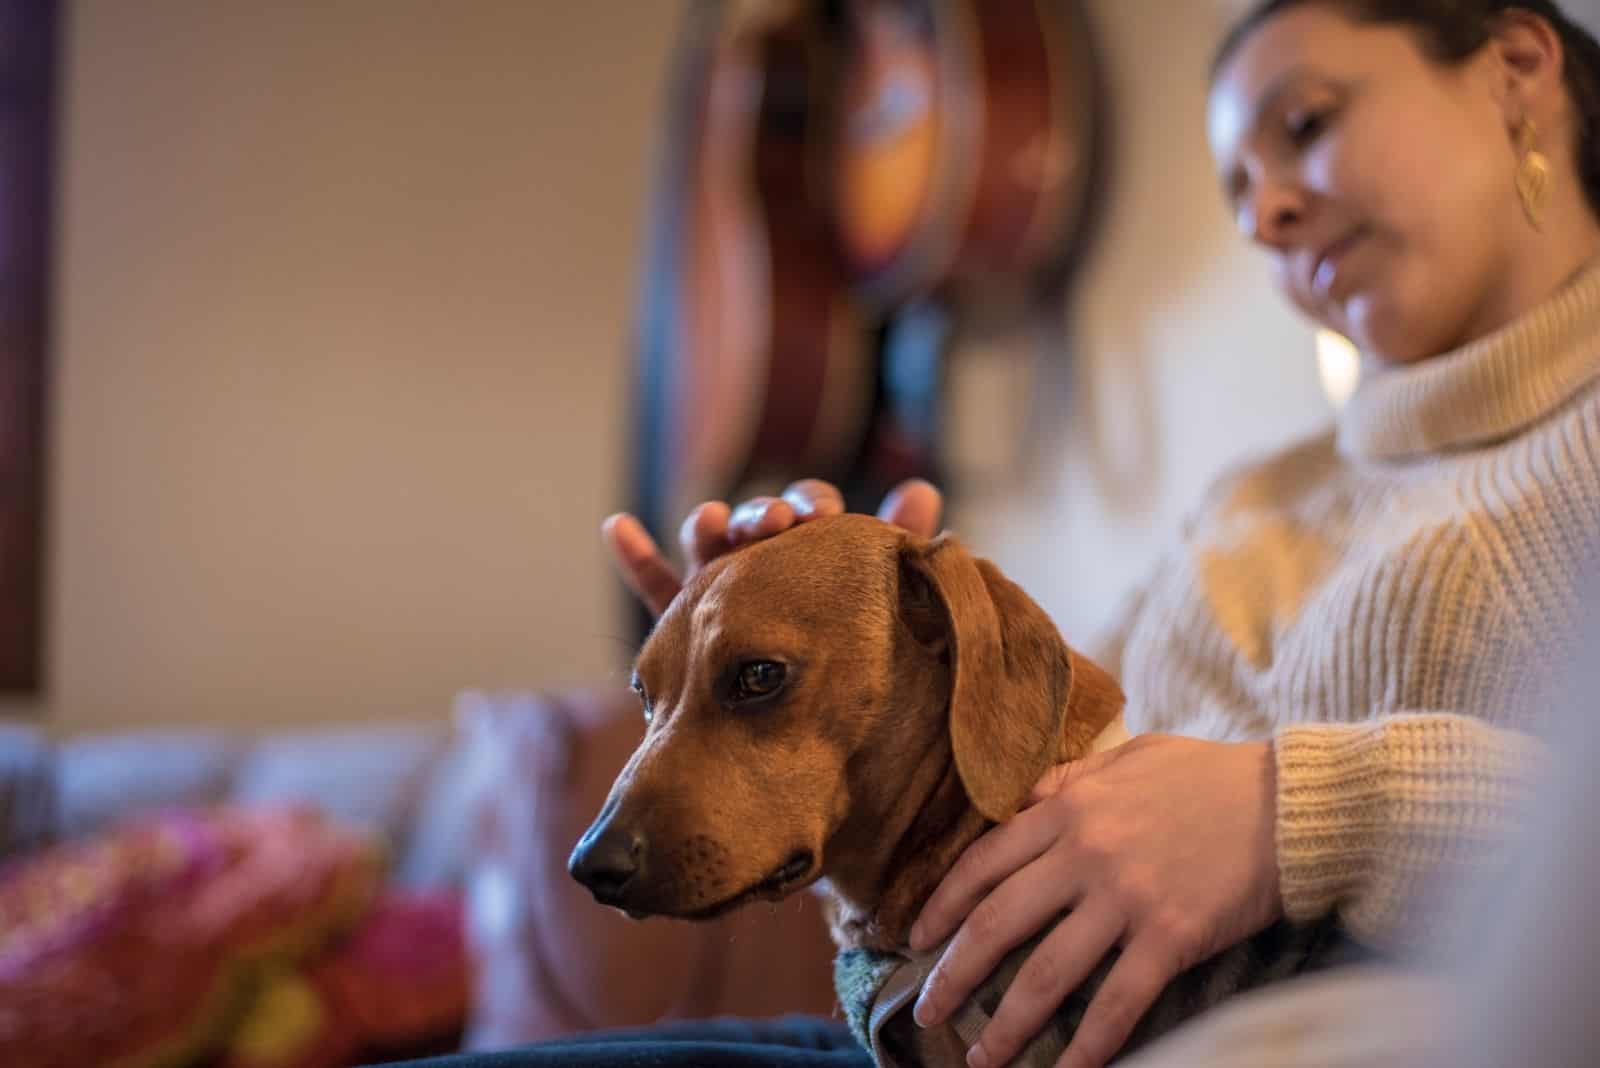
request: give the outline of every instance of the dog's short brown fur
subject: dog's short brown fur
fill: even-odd
[[[635,675],[651,721],[645,738],[617,779],[602,811],[573,853],[570,868],[602,901],[638,915],[709,917],[753,898],[777,899],[822,878],[833,900],[834,934],[841,947],[903,947],[918,910],[964,848],[993,823],[1013,815],[1048,766],[1083,755],[1121,708],[1121,692],[1109,675],[1065,646],[1051,620],[1021,589],[947,535],[927,541],[862,515],[814,521],[716,560],[689,583],[665,613],[638,657]],[[741,666],[757,661],[784,665],[782,688],[765,700],[739,703],[731,690]]]

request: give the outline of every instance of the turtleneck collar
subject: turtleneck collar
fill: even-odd
[[[1398,460],[1479,445],[1509,437],[1555,411],[1600,374],[1600,264],[1592,263],[1547,300],[1507,326],[1450,352],[1404,367],[1390,367],[1365,375],[1338,419],[1338,445],[1341,452],[1361,460]]]

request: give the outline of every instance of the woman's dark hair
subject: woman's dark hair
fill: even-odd
[[[1587,30],[1573,22],[1552,0],[1262,0],[1232,27],[1216,53],[1211,70],[1212,80],[1245,40],[1268,19],[1287,9],[1318,3],[1338,9],[1357,22],[1407,25],[1416,33],[1425,52],[1439,64],[1462,63],[1491,40],[1498,19],[1511,10],[1521,10],[1543,18],[1560,37],[1565,55],[1565,84],[1576,111],[1576,156],[1580,178],[1592,212],[1600,217],[1600,42]]]

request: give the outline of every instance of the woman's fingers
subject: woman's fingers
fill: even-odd
[[[899,484],[886,496],[877,513],[879,518],[922,537],[932,537],[939,531],[942,509],[942,493],[925,479],[910,479]]]
[[[938,532],[942,509],[942,495],[938,489],[924,479],[911,479],[898,484],[884,499],[877,512],[878,518],[924,537],[929,537]],[[844,513],[845,505],[841,492],[832,484],[819,479],[807,479],[793,483],[784,490],[781,498],[793,508],[796,522]]]
[[[1127,926],[1123,918],[1099,899],[1089,899],[1066,916],[1033,950],[1004,995],[992,1019],[984,1028],[968,1058],[969,1066],[980,1068],[1005,1064],[1018,1054],[1044,1026],[1073,990],[1080,986],[1123,935]]]
[[[741,545],[770,537],[805,521],[844,513],[843,495],[834,485],[819,479],[805,479],[788,485],[780,497],[758,497],[743,502],[733,509],[721,501],[708,501],[692,511],[679,530],[679,537],[690,576],[721,555]],[[684,578],[669,564],[644,526],[632,515],[620,513],[603,521],[602,534],[625,582],[655,616],[662,614],[681,588]],[[878,517],[926,537],[937,531],[942,500],[938,490],[923,480],[909,480],[896,487],[884,501]]]
[[[602,535],[625,583],[653,614],[659,616],[682,587],[680,577],[661,555],[659,548],[640,522],[632,515],[620,513],[609,517],[602,523]]]
[[[1091,1000],[1071,1041],[1055,1068],[1100,1068],[1121,1050],[1140,1020],[1180,970],[1150,941],[1135,939],[1117,961]]]
[[[731,549],[731,515],[728,505],[720,501],[708,501],[694,508],[680,526],[679,541],[691,576],[712,560]]]
[[[838,489],[830,483],[819,479],[804,479],[791,484],[782,492],[782,499],[792,507],[796,522],[804,522],[812,519],[842,514],[845,509],[842,495]]]
[[[1070,874],[1059,870],[1047,852],[1008,877],[971,909],[926,982],[914,1013],[919,1025],[928,1026],[938,1022],[971,995],[1009,952],[1048,926],[1076,896],[1069,882]]]
[[[742,502],[732,511],[727,528],[727,539],[731,547],[767,538],[786,530],[796,523],[795,509],[785,499],[770,497],[757,497]]]

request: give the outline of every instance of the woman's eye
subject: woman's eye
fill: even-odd
[[[747,662],[740,667],[736,680],[734,696],[735,700],[749,700],[769,696],[777,692],[785,682],[786,670],[785,665],[773,661],[760,660]]]
[[[1286,120],[1287,134],[1291,143],[1298,147],[1303,147],[1314,141],[1325,130],[1329,115],[1328,111],[1307,111],[1291,113]]]

